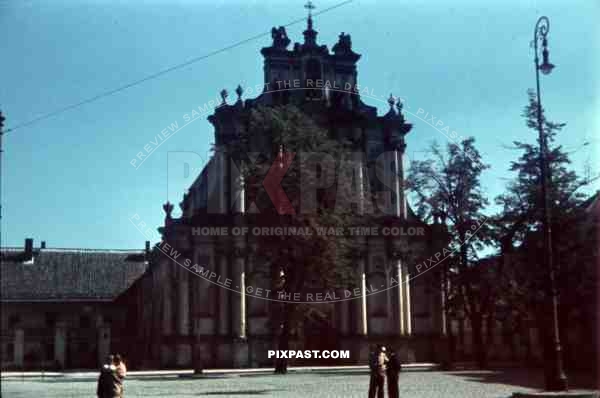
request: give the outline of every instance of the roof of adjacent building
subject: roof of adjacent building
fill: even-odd
[[[0,268],[1,284],[1,300],[17,302],[46,301],[112,301],[129,288],[147,269],[143,251],[71,249],[41,249],[33,251],[33,261],[21,248],[17,249],[3,248],[1,253],[2,263]]]
[[[586,200],[583,204],[583,206],[586,210],[586,212],[591,213],[597,217],[598,217],[598,212],[600,212],[600,190],[598,190]]]

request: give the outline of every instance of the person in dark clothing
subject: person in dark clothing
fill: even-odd
[[[387,368],[389,362],[386,352],[386,348],[383,346],[378,346],[377,350],[371,353],[369,363],[370,361],[371,376],[368,395],[369,398],[384,398],[384,387]]]
[[[375,397],[375,392],[377,381],[376,382],[377,359],[377,355],[378,347],[371,346],[371,350],[369,354],[369,358],[368,362],[370,370],[370,380],[369,384],[368,397],[371,398]]]
[[[401,370],[401,364],[397,355],[395,351],[390,349],[389,360],[387,370],[388,394],[389,398],[399,398],[399,389],[398,385],[399,373]]]
[[[122,391],[123,391],[121,379],[117,373],[117,364],[115,364],[115,359],[113,355],[109,355],[106,362],[100,370],[97,386],[97,398],[118,398],[122,397]]]

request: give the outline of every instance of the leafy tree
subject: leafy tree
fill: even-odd
[[[301,228],[305,231],[310,230],[313,234],[273,235],[256,236],[251,248],[255,261],[269,277],[276,293],[283,301],[271,305],[270,315],[274,332],[278,337],[278,349],[287,351],[291,337],[299,332],[308,313],[314,312],[314,305],[298,303],[306,300],[306,293],[316,290],[331,292],[335,289],[348,286],[357,279],[351,262],[356,250],[356,243],[347,236],[318,233],[331,228],[346,228],[356,221],[356,214],[349,208],[335,207],[336,190],[348,188],[335,183],[330,189],[320,189],[316,198],[319,205],[315,211],[301,212],[302,201],[306,201],[308,186],[317,184],[323,173],[334,172],[339,176],[343,170],[322,166],[315,166],[315,159],[304,154],[318,153],[330,160],[339,163],[350,143],[334,139],[310,117],[294,104],[271,107],[257,107],[248,114],[238,139],[228,145],[228,150],[234,158],[244,159],[246,153],[252,151],[255,142],[268,138],[272,149],[271,154],[261,154],[257,161],[243,160],[240,167],[245,180],[249,200],[258,211],[245,217],[254,225],[276,227]],[[282,190],[273,199],[263,184],[264,178],[274,168],[280,168],[279,173],[284,174],[281,184]],[[286,373],[287,361],[281,360],[276,363],[275,373]]]
[[[449,143],[444,152],[435,142],[431,147],[432,159],[412,162],[407,185],[417,197],[417,214],[425,220],[439,217],[446,226],[450,234],[451,244],[456,249],[450,260],[444,263],[445,269],[443,274],[453,289],[447,296],[446,305],[446,314],[463,312],[470,321],[473,333],[475,353],[479,366],[485,366],[486,356],[482,333],[484,317],[490,310],[493,303],[492,296],[483,291],[476,265],[478,260],[477,251],[481,249],[486,242],[488,229],[485,223],[479,224],[485,219],[483,211],[488,202],[481,188],[480,179],[482,171],[489,167],[482,162],[480,154],[475,147],[473,138],[468,138],[459,143]]]
[[[517,175],[509,182],[506,193],[496,197],[496,203],[502,207],[501,213],[496,216],[494,239],[500,250],[503,267],[503,300],[515,316],[527,318],[533,315],[536,320],[539,332],[552,330],[547,305],[551,294],[548,281],[549,272],[544,262],[542,221],[543,215],[540,175],[540,144],[538,136],[535,144],[518,141],[514,142],[514,148],[522,153],[515,161],[511,162],[509,170]],[[580,230],[586,223],[585,200],[587,195],[581,190],[595,179],[579,177],[570,167],[571,162],[568,153],[559,145],[555,145],[556,136],[566,124],[547,121],[542,109],[541,121],[545,140],[549,181],[548,190],[551,218],[552,240],[556,278],[561,299],[561,318],[563,325],[584,299],[593,297],[595,286],[588,283],[595,280],[590,258],[593,254],[593,243]],[[523,112],[527,127],[538,133],[538,107],[536,95],[529,90],[529,101]],[[542,332],[545,349],[550,343],[551,335]],[[546,351],[547,358],[552,351]]]

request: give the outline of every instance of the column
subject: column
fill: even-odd
[[[177,330],[179,335],[185,336],[189,335],[190,322],[189,313],[189,278],[188,271],[180,267],[177,270],[179,275],[177,288],[178,304]]]
[[[219,302],[218,325],[218,333],[222,336],[228,336],[230,333],[230,323],[231,319],[230,308],[230,296],[234,293],[223,287],[219,286],[218,289]],[[221,281],[229,278],[228,259],[224,250],[219,255],[218,260],[218,273],[221,277]]]
[[[207,195],[208,201],[207,205],[209,214],[226,214],[228,210],[229,194],[229,181],[228,164],[229,160],[225,148],[222,146],[217,146],[215,149],[214,163],[213,168],[214,172],[214,178],[209,179],[208,184],[208,191]]]
[[[359,215],[363,215],[365,211],[365,197],[364,192],[365,188],[364,183],[364,168],[363,159],[361,158],[359,163],[358,176],[357,182],[359,191],[360,198],[359,209]]]
[[[220,186],[219,189],[219,212],[226,215],[229,210],[229,197],[230,193],[229,186],[229,160],[227,155],[227,151],[223,147],[219,151]]]
[[[404,314],[405,320],[406,332],[407,336],[412,334],[411,310],[410,291],[410,276],[406,269],[404,273],[405,281],[405,285],[404,289],[405,297],[404,295],[405,303],[405,310]]]
[[[407,217],[407,206],[404,187],[404,168],[403,161],[404,149],[401,145],[400,150],[395,150],[396,175],[396,179],[398,187],[397,190],[398,195],[397,198],[398,203],[399,215],[401,218],[406,219]]]
[[[190,324],[189,309],[190,311],[189,300],[189,275],[187,270],[179,266],[177,268],[178,283],[177,286],[177,334],[181,337],[185,337],[189,336]],[[178,365],[188,365],[191,361],[190,343],[183,341],[177,344],[176,361]]]
[[[189,275],[190,280],[189,280],[191,291],[191,300],[190,313],[192,325],[191,330],[192,330],[191,365],[194,370],[194,373],[201,373],[203,368],[203,359],[200,334],[200,315],[202,311],[202,305],[204,304],[201,299],[200,289],[205,288],[202,285],[203,279],[194,274]],[[193,264],[201,264],[201,254],[202,252],[200,248],[205,246],[206,242],[202,240],[194,242]]]
[[[160,357],[159,361],[161,367],[171,363],[172,353],[169,339],[164,337],[173,335],[173,317],[172,276],[170,273],[174,266],[171,260],[167,260],[165,259],[161,266],[162,305],[161,334]]]
[[[249,352],[246,331],[246,308],[245,285],[245,264],[246,256],[243,241],[237,241],[234,253],[232,282],[233,288],[236,292],[232,294],[233,307],[232,305],[233,328],[233,367],[238,368],[247,367],[249,363]]]
[[[383,182],[387,189],[386,188],[389,197],[389,201],[380,204],[385,206],[384,212],[388,215],[398,217],[400,216],[399,197],[399,191],[400,187],[397,172],[396,152],[387,148],[383,154],[383,166],[382,174]]]
[[[172,322],[173,318],[172,313],[172,282],[170,273],[168,268],[172,268],[172,264],[170,260],[168,260],[161,265],[161,284],[163,289],[162,312],[162,335],[168,335],[172,334]]]
[[[240,170],[236,166],[232,164],[230,168],[231,170],[231,175],[230,179],[231,187],[231,195],[232,193],[231,201],[233,208],[233,213],[244,213],[245,209],[245,195],[244,180]]]
[[[394,209],[396,217],[403,217],[401,210],[401,182],[399,174],[400,171],[399,166],[399,160],[398,151],[394,150],[393,154],[394,174],[393,179],[394,177],[394,186],[395,204]]]
[[[155,366],[160,366],[160,351],[162,335],[162,309],[163,303],[161,290],[163,285],[161,277],[162,277],[162,264],[159,262],[156,267],[155,267],[150,270],[152,279],[151,289],[148,293],[152,304],[151,333],[150,359]],[[154,292],[158,292],[155,294],[151,294]]]
[[[189,313],[190,321],[190,335],[195,336],[197,331],[196,328],[197,316],[199,308],[198,307],[199,302],[198,297],[198,288],[199,290],[198,281],[199,277],[192,273],[188,276],[189,280],[190,298],[190,308]],[[194,242],[193,245],[192,264],[198,264],[199,258],[199,253],[198,242]]]
[[[236,292],[233,297],[232,315],[233,317],[233,331],[234,337],[241,339],[246,339],[246,321],[245,317],[246,313],[245,290],[245,259],[237,248],[233,268],[233,288]]]
[[[361,321],[359,334],[366,336],[368,333],[367,308],[367,295],[366,282],[365,261],[362,257],[359,264],[360,270],[361,280],[360,317]]]
[[[405,288],[404,287],[404,280],[402,268],[402,262],[399,260],[397,260],[396,267],[396,273],[397,271],[396,279],[398,280],[397,297],[398,301],[396,315],[397,313],[397,335],[405,335],[405,323],[404,308],[405,304],[404,295]]]
[[[66,365],[66,357],[67,337],[67,333],[66,324],[63,322],[57,322],[55,327],[54,348],[54,360],[59,363],[61,368],[64,368]]]
[[[21,368],[23,367],[24,353],[24,330],[19,328],[15,330],[14,341],[14,362],[16,367]]]
[[[354,307],[356,316],[355,316],[353,329],[355,334],[361,336],[367,336],[367,309],[366,284],[365,261],[365,256],[361,252],[358,262],[358,286],[355,290],[360,290],[360,294],[359,298],[355,292],[352,296],[353,298],[352,303]]]
[[[246,327],[247,329],[246,320],[246,297],[245,293],[246,289],[245,285],[245,271],[241,271],[240,289],[241,293],[240,298],[240,338],[245,339],[246,337]],[[242,269],[245,269],[245,261],[241,265]]]

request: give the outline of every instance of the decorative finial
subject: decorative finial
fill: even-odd
[[[241,97],[243,93],[243,88],[238,83],[238,85],[235,91],[236,91],[236,93],[238,97],[238,101],[241,101]]]
[[[228,93],[226,89],[222,89],[220,93],[222,100],[222,104],[226,104],[226,100],[228,96]]]
[[[187,203],[189,195],[189,191],[185,193],[184,192],[183,199],[179,204],[180,210],[183,212],[185,212],[185,210]]]
[[[163,210],[164,210],[166,214],[165,219],[166,220],[168,221],[172,219],[171,213],[172,213],[174,207],[175,206],[168,201],[163,205]]]
[[[388,99],[388,104],[392,110],[396,102],[396,99],[391,93]]]

